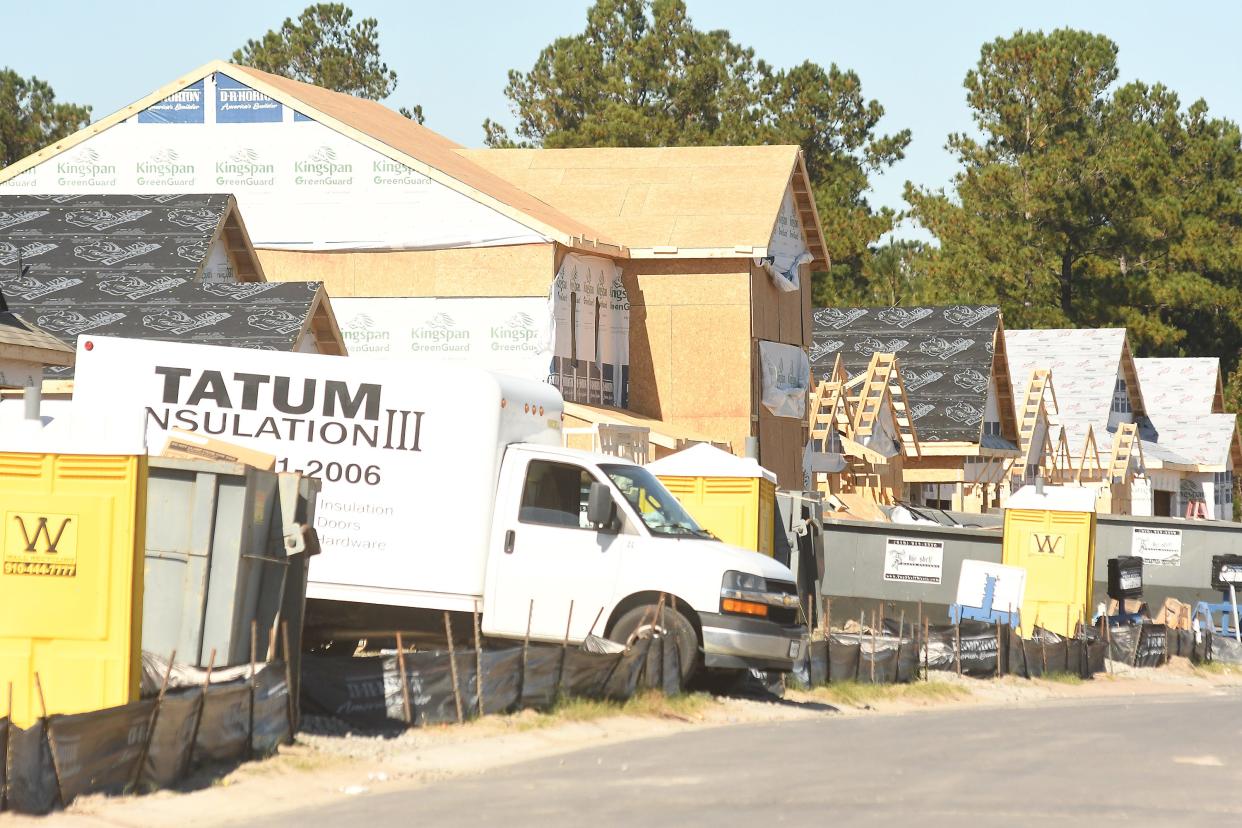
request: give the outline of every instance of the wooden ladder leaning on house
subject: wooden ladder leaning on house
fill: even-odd
[[[1023,481],[1027,473],[1028,459],[1030,448],[1039,419],[1039,413],[1043,405],[1044,396],[1051,373],[1049,369],[1036,369],[1029,384],[1019,419],[1019,455],[1010,467],[1010,480]]]
[[[859,441],[874,434],[883,405],[884,396],[887,390],[897,426],[898,437],[905,457],[919,457],[921,451],[911,417],[908,399],[895,353],[873,353],[866,375],[860,387],[854,423],[854,440]]]
[[[1114,438],[1112,455],[1106,478],[1106,482],[1110,485],[1120,484],[1129,482],[1126,478],[1128,473],[1137,438],[1137,425],[1133,423],[1121,423]]]

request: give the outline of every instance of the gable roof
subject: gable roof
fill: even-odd
[[[75,351],[46,332],[30,324],[19,316],[5,309],[4,298],[0,294],[0,360],[10,360],[60,366],[72,365],[75,357]]]
[[[137,290],[142,277],[188,281],[202,278],[214,244],[223,243],[231,272],[223,277],[243,281],[264,281],[262,268],[246,233],[233,196],[225,194],[183,195],[72,194],[54,195],[0,194],[0,287],[14,299],[30,292],[22,287],[22,271],[37,276],[57,276],[67,279],[93,277],[129,277]]]
[[[1035,369],[1048,367],[1056,384],[1060,414],[1065,421],[1084,420],[1099,424],[1108,422],[1114,390],[1113,377],[1120,371],[1126,380],[1135,418],[1146,415],[1142,391],[1124,328],[1072,329],[1007,330],[1005,337],[1011,374],[1019,384],[1026,384]]]
[[[242,283],[204,283],[174,280],[146,287],[137,298],[117,287],[127,282],[113,278],[88,278],[66,285],[62,277],[26,276],[30,298],[8,295],[9,307],[72,348],[81,334],[109,335],[148,340],[223,345],[271,350],[295,351],[306,333],[313,335],[320,353],[345,355],[346,349],[320,282]],[[71,366],[48,368],[45,377],[60,380],[72,378]]]
[[[1194,358],[1138,358],[1134,360],[1144,396],[1159,402],[1159,409],[1188,414],[1224,413],[1222,384],[1219,361],[1215,356]]]
[[[822,267],[827,263],[828,254],[800,148],[793,145],[642,148],[508,149],[455,149],[457,153],[570,214],[580,216],[629,248],[631,257],[766,255],[785,193],[790,187],[809,250]]]
[[[568,246],[615,255],[625,255],[624,248],[604,238],[602,234],[453,151],[458,145],[375,101],[366,100],[257,70],[216,60],[198,68],[120,110],[0,171],[1,183],[130,118],[151,105],[213,73],[220,72],[317,121],[514,220]]]
[[[818,377],[830,371],[838,352],[851,379],[865,372],[873,353],[895,353],[902,361],[902,374],[910,405],[910,415],[925,450],[930,442],[981,444],[983,422],[990,384],[995,383],[1004,439],[989,437],[989,447],[1014,451],[1017,435],[1009,376],[1000,336],[1004,329],[999,307],[958,305],[950,307],[825,308],[813,311],[812,369]]]
[[[1236,468],[1242,468],[1236,414],[1219,413],[1184,416],[1178,415],[1163,415],[1160,422],[1158,446],[1169,450],[1197,465],[1200,471],[1223,471],[1232,456]]]

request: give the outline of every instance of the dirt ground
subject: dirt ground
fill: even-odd
[[[269,759],[201,773],[179,791],[161,791],[145,796],[80,798],[65,812],[41,819],[0,814],[0,826],[32,824],[78,826],[85,828],[175,825],[179,827],[250,823],[270,814],[331,803],[362,794],[414,787],[461,775],[481,773],[505,765],[573,752],[585,747],[666,735],[692,728],[841,716],[912,715],[919,711],[954,706],[1026,706],[1078,700],[1160,694],[1211,694],[1225,687],[1242,687],[1242,670],[1199,670],[1181,658],[1163,668],[1138,670],[1119,665],[1087,682],[1073,679],[1028,680],[1010,677],[984,681],[933,672],[930,682],[900,686],[832,685],[811,690],[789,690],[782,701],[700,695],[618,709],[591,703],[573,704],[550,715],[527,711],[515,715],[489,717],[462,725],[410,730],[394,736],[299,734],[297,741]]]

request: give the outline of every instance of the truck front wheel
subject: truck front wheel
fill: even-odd
[[[628,646],[637,640],[651,638],[657,635],[665,636],[677,646],[683,687],[696,671],[700,663],[699,642],[693,626],[680,612],[667,606],[660,613],[655,605],[641,605],[633,608],[622,615],[613,626],[608,635],[609,640]]]

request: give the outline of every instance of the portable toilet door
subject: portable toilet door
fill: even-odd
[[[774,554],[776,476],[753,459],[738,457],[704,442],[646,465],[701,526],[727,544],[757,551],[770,556]]]
[[[12,721],[23,728],[37,720],[45,707],[49,714],[86,712],[126,704],[139,699],[146,462],[145,455],[94,455],[0,452],[0,555],[3,559],[0,582],[0,684],[12,690]]]
[[[1009,498],[1005,506],[1003,544],[1003,564],[1026,569],[1026,586],[1021,615],[1024,625],[1037,625],[1062,636],[1071,636],[1080,620],[1087,619],[1094,573],[1095,491],[1090,488],[1025,486]]]

